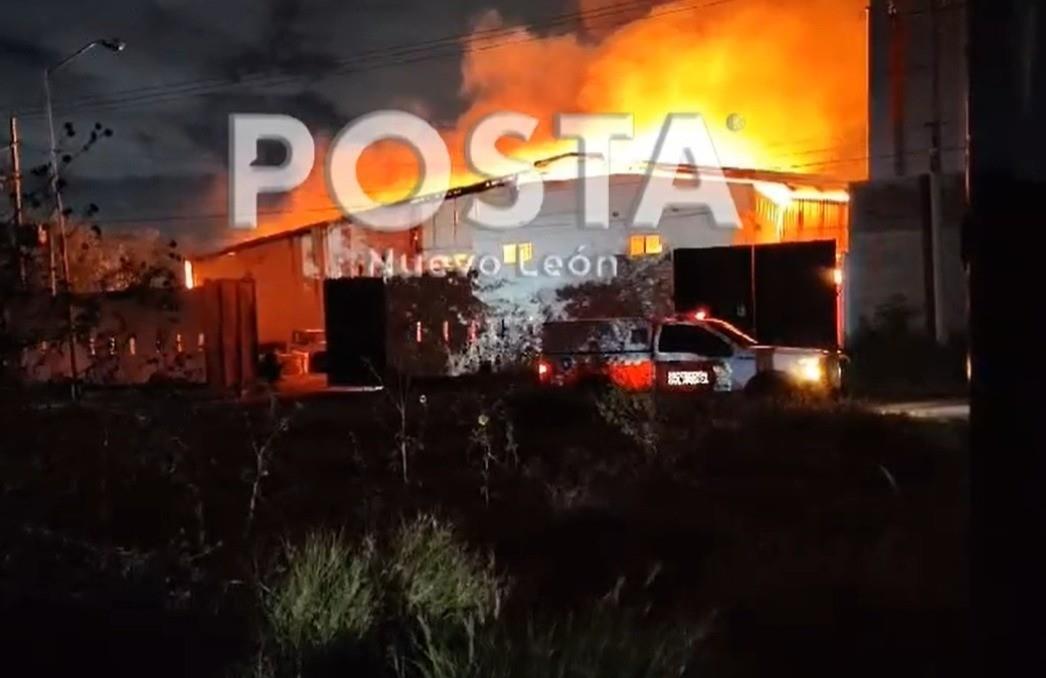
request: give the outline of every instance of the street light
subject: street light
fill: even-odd
[[[71,292],[71,286],[64,207],[59,186],[59,170],[50,81],[53,74],[92,49],[99,46],[115,53],[123,51],[126,45],[120,38],[94,39],[75,52],[53,65],[44,69],[43,77],[45,96],[45,107],[48,124],[50,152],[50,188],[55,204],[62,261],[63,273],[67,294],[66,307],[69,332],[70,368],[73,396],[76,396],[77,367],[75,345],[75,331]],[[48,243],[50,266],[50,284],[52,296],[57,295],[56,267],[53,237],[48,237]]]
[[[48,121],[50,161],[51,166],[49,185],[56,207],[63,261],[63,275],[67,285],[69,284],[69,276],[68,259],[65,244],[65,221],[61,193],[58,187],[59,177],[59,166],[57,160],[57,149],[50,81],[53,74],[92,49],[100,46],[115,53],[122,52],[126,45],[120,38],[110,38],[106,39],[98,39],[88,43],[75,52],[55,64],[44,69],[43,79],[44,83],[46,116]],[[57,292],[55,255],[53,245],[53,238],[49,238],[50,276],[50,285],[53,297]]]

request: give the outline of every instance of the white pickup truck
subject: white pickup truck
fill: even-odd
[[[695,313],[675,316],[656,322],[634,318],[550,322],[545,324],[541,357],[538,362],[539,382],[551,386],[568,386],[592,378],[606,379],[629,390],[700,391],[766,393],[798,389],[830,393],[839,392],[842,386],[842,354],[832,350],[764,345],[727,322]]]

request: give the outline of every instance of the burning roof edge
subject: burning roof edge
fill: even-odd
[[[667,166],[651,166],[651,170],[673,171],[678,174],[687,175],[722,173],[728,183],[732,181],[745,182],[770,182],[819,188],[823,190],[834,190],[849,191],[849,182],[818,175],[745,168],[715,168],[692,165],[678,165],[673,167]],[[312,222],[274,233],[236,242],[214,251],[201,253],[190,258],[196,261],[212,259],[272,242],[281,239],[303,234],[317,228],[321,228],[340,223],[353,223],[350,216]],[[441,197],[445,200],[481,192],[513,183],[515,175],[491,179],[450,189]],[[535,167],[542,168],[571,157],[581,157],[580,153],[566,153],[535,162]],[[438,197],[431,195],[414,197],[399,204],[421,203]],[[618,176],[628,174],[623,172],[615,172],[608,176]]]

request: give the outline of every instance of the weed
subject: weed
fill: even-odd
[[[252,475],[251,491],[247,509],[244,530],[244,537],[249,537],[254,523],[257,507],[261,498],[261,489],[264,478],[268,476],[270,463],[275,451],[275,444],[279,437],[289,430],[292,418],[290,414],[281,414],[278,410],[278,401],[274,396],[270,396],[270,406],[268,412],[270,426],[268,431],[263,438],[258,438],[253,435],[250,419],[245,412],[245,419],[250,438],[250,442],[255,462]]]
[[[367,539],[352,549],[337,536],[329,534],[312,534],[300,548],[287,546],[287,571],[265,596],[265,614],[271,634],[281,648],[299,657],[320,653],[337,643],[357,643],[369,633],[377,618],[380,593],[377,589],[373,578],[375,551],[373,543]]]
[[[614,606],[599,606],[594,610],[559,621],[532,621],[521,629],[491,626],[475,630],[465,643],[449,644],[430,633],[423,634],[419,640],[416,671],[423,678],[532,678],[536,676],[556,676],[584,678],[666,678],[683,675],[691,661],[697,636],[686,629],[660,627]]]
[[[391,587],[400,598],[398,608],[403,616],[428,622],[450,622],[463,625],[474,619],[484,621],[497,617],[504,592],[504,585],[496,575],[492,558],[485,559],[475,556],[461,545],[450,527],[429,516],[422,516],[402,526],[393,538],[388,555],[388,571]]]
[[[657,410],[654,395],[647,393],[627,393],[615,388],[610,388],[596,396],[596,409],[605,422],[618,430],[635,444],[649,457],[656,455],[659,445]]]

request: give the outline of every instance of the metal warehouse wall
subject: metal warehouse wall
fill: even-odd
[[[312,229],[304,232],[267,240],[213,256],[193,260],[194,275],[198,285],[210,280],[251,278],[255,284],[257,308],[258,337],[259,343],[288,342],[295,329],[314,329],[323,328],[322,247],[314,247],[316,239]]]

